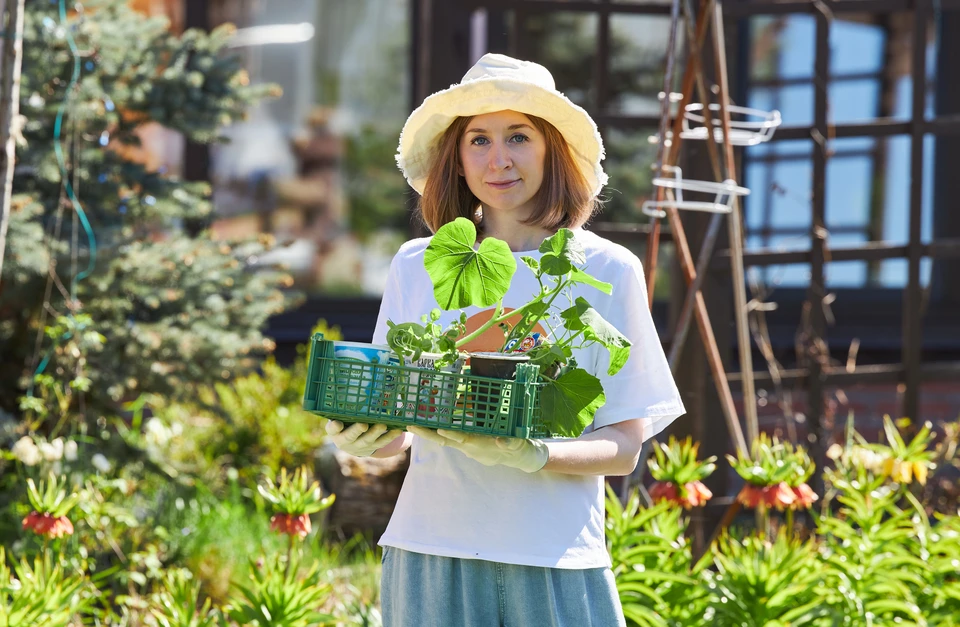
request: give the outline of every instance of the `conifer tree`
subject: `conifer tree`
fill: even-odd
[[[252,272],[258,257],[273,244],[269,241],[215,242],[205,231],[193,237],[181,227],[187,221],[203,223],[212,211],[209,184],[183,181],[161,170],[151,172],[138,156],[139,131],[152,122],[179,132],[192,142],[221,142],[220,129],[238,119],[261,98],[276,94],[277,87],[251,85],[238,57],[225,49],[234,28],[225,25],[210,33],[192,30],[180,35],[171,34],[166,18],[148,18],[128,8],[123,0],[89,0],[63,8],[58,0],[27,0],[21,97],[22,136],[19,140],[7,253],[0,282],[0,409],[17,415],[29,410],[84,411],[90,419],[112,412],[143,393],[158,393],[174,399],[195,399],[198,386],[249,372],[273,346],[260,330],[269,316],[284,309],[289,278],[281,272]],[[95,251],[87,236],[86,221],[95,237]],[[47,388],[60,385],[57,395]]]

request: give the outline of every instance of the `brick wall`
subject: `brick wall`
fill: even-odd
[[[835,437],[841,437],[846,424],[848,414],[852,412],[857,430],[869,439],[876,440],[881,437],[883,415],[888,414],[894,418],[900,418],[901,395],[900,384],[859,384],[851,387],[828,389],[826,424],[834,429]],[[940,424],[960,420],[960,381],[924,383],[921,388],[920,405],[920,415],[914,419]],[[758,417],[761,430],[784,438],[790,435],[790,426],[774,390],[758,388]],[[805,389],[790,389],[791,411],[797,417],[794,423],[799,441],[803,441],[807,433],[807,410],[806,393]],[[742,417],[742,397],[736,396],[738,412]]]

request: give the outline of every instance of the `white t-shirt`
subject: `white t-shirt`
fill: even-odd
[[[393,514],[379,545],[432,555],[485,560],[531,566],[581,569],[610,566],[604,535],[604,492],[602,476],[580,476],[542,471],[530,473],[502,466],[483,466],[458,450],[413,437],[410,465]],[[632,341],[630,359],[616,376],[606,376],[609,355],[599,343],[574,353],[579,365],[601,379],[606,398],[588,431],[631,419],[643,419],[645,439],[651,438],[685,412],[648,309],[646,289],[640,262],[629,250],[587,231],[577,228],[576,237],[586,251],[586,272],[613,285],[612,297],[590,286],[575,285],[573,296],[582,296],[607,320]],[[406,242],[392,261],[373,342],[385,343],[388,319],[397,322],[420,322],[420,316],[438,306],[422,259],[429,237]],[[538,251],[516,252],[517,270],[503,304],[513,309],[529,301],[539,290],[539,284],[520,256],[541,257]],[[446,311],[440,321],[445,326],[459,314]],[[466,308],[468,318],[482,313],[480,308]],[[559,319],[547,326],[559,326]]]

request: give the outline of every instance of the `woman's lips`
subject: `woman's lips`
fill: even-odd
[[[499,183],[489,182],[487,184],[495,189],[500,190],[504,190],[509,188],[513,186],[519,182],[519,179],[512,181],[503,183]]]

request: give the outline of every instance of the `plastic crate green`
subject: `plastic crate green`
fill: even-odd
[[[508,437],[546,437],[550,435],[542,425],[540,409],[540,392],[544,384],[539,379],[539,367],[520,363],[514,380],[503,380],[417,368],[395,364],[378,364],[349,359],[339,359],[334,356],[334,344],[319,333],[313,336],[308,355],[308,372],[303,405],[307,411],[345,422],[377,423],[398,427],[413,425]]]

